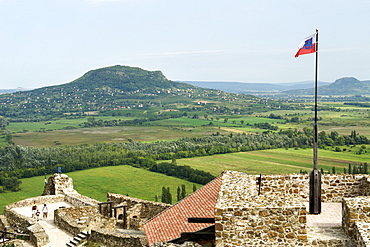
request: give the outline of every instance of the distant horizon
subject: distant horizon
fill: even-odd
[[[278,84],[276,85],[283,84],[300,84],[314,82],[314,80],[299,81],[293,82],[251,82],[231,81],[226,81],[206,80],[171,80],[171,81],[187,83],[188,82],[195,82],[214,83],[235,83],[254,84]],[[14,88],[0,88],[0,90],[14,90],[18,89],[27,90],[32,90],[47,87],[58,86],[70,83],[74,81],[75,79],[69,82],[51,85],[47,85],[39,87],[31,88],[18,87]],[[357,79],[360,81],[370,81],[368,80],[359,80],[358,78],[351,76],[346,76],[344,77],[338,78],[331,82],[323,81],[320,80],[317,82],[322,83],[330,83],[328,84],[334,83],[337,79],[352,77]]]

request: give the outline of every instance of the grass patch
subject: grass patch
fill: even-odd
[[[177,165],[187,165],[193,168],[203,170],[209,172],[215,176],[219,175],[223,170],[234,170],[248,173],[249,174],[280,174],[299,173],[301,169],[309,172],[313,166],[312,149],[301,149],[297,150],[291,149],[273,149],[269,150],[264,150],[249,152],[245,152],[225,154],[192,158],[181,159],[177,160]],[[368,162],[370,159],[370,151],[361,155],[355,154],[355,150],[348,152],[335,152],[331,150],[325,150],[319,149],[319,169],[323,169],[325,171],[330,171],[334,165],[337,173],[343,173],[343,169],[348,167],[349,163],[354,164]],[[370,150],[370,146],[368,145],[366,150]]]
[[[116,166],[112,167],[105,167],[67,173],[74,181],[74,187],[79,193],[100,201],[106,201],[106,192],[122,194],[146,200],[154,201],[156,193],[160,197],[163,185],[170,188],[174,204],[176,202],[177,192],[177,187],[184,184],[188,193],[190,194],[194,183],[157,173],[152,172],[142,169],[129,166]],[[41,196],[44,186],[44,176],[32,177],[34,178],[21,179],[22,183],[18,192],[0,193],[0,214],[2,214],[4,206],[14,202],[22,200],[30,197]],[[198,190],[202,185],[196,184]]]
[[[89,128],[85,128],[69,130],[62,130],[39,132],[34,132],[20,133],[13,135],[13,140],[17,145],[42,147],[60,145],[74,145],[84,143],[112,142],[116,143],[125,142],[129,139],[132,139],[137,142],[149,142],[161,140],[172,140],[184,137],[192,137],[202,135],[210,135],[219,132],[222,134],[228,134],[228,131],[218,129],[217,127],[200,127],[196,128],[190,127],[144,126],[124,126],[122,127],[111,127]]]

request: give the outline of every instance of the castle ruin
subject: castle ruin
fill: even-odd
[[[333,225],[326,221],[323,214],[317,216],[322,218],[323,224],[314,226],[309,223],[312,216],[308,212],[309,176],[302,174],[276,175],[257,176],[233,171],[225,171],[221,176],[172,206],[167,204],[147,201],[117,194],[107,193],[107,202],[100,202],[80,194],[74,190],[71,178],[63,174],[54,174],[49,179],[42,196],[27,199],[7,205],[4,210],[4,215],[0,217],[0,230],[15,228],[27,228],[29,235],[29,242],[34,246],[51,246],[50,237],[38,221],[26,215],[19,214],[17,208],[30,207],[33,202],[52,204],[62,202],[68,203],[68,206],[55,209],[53,219],[55,225],[74,236],[78,235],[88,224],[92,231],[88,239],[106,246],[171,246],[182,244],[188,246],[213,246],[222,247],[247,246],[370,246],[370,175],[323,175],[321,197],[324,210],[326,205],[339,205],[341,223]],[[194,218],[210,221],[204,225],[187,220]],[[325,239],[319,236],[318,232],[326,233]],[[193,215],[192,207],[197,209],[197,214]],[[211,195],[207,200],[201,201],[206,195]],[[185,243],[192,240],[193,244]],[[162,242],[173,243],[167,245]],[[22,244],[21,240],[16,244]]]

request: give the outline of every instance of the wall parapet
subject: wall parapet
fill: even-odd
[[[106,229],[101,228],[99,229],[93,230],[91,231],[91,235],[89,236],[89,240],[95,241],[99,243],[103,243],[108,246],[133,247],[138,247],[147,246],[147,241],[144,232],[140,231],[133,232],[133,230],[125,230],[113,232]],[[126,231],[127,233],[124,232]]]
[[[86,196],[82,195],[78,193],[69,193],[65,195],[65,201],[71,204],[76,207],[91,206],[97,206],[100,202],[96,200]]]

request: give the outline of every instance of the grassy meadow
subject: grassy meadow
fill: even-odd
[[[313,166],[313,151],[310,147],[309,149],[275,149],[246,152],[233,153],[182,159],[177,160],[177,165],[187,165],[193,168],[203,170],[209,172],[215,176],[219,175],[224,170],[234,170],[244,172],[250,174],[278,174],[299,173],[301,170],[309,172]],[[367,145],[367,152],[360,155],[356,154],[355,153],[359,147],[351,148],[352,152],[335,152],[331,150],[325,150],[319,149],[319,157],[318,164],[320,169],[322,168],[325,172],[330,171],[331,173],[333,165],[335,168],[337,173],[343,173],[343,169],[348,167],[349,163],[354,164],[367,162],[368,164],[370,160],[370,145]]]
[[[115,166],[113,167],[105,167],[67,173],[74,181],[74,188],[80,193],[100,201],[106,201],[106,192],[122,194],[146,200],[154,201],[156,193],[160,197],[163,185],[170,188],[174,204],[176,202],[177,192],[177,187],[184,184],[188,193],[192,192],[193,183],[187,181],[172,177],[129,166]],[[0,193],[0,214],[2,214],[4,206],[11,203],[31,197],[39,196],[42,194],[44,186],[44,176],[40,176],[24,179],[22,179],[21,190],[17,192]],[[196,184],[198,190],[202,185]]]

